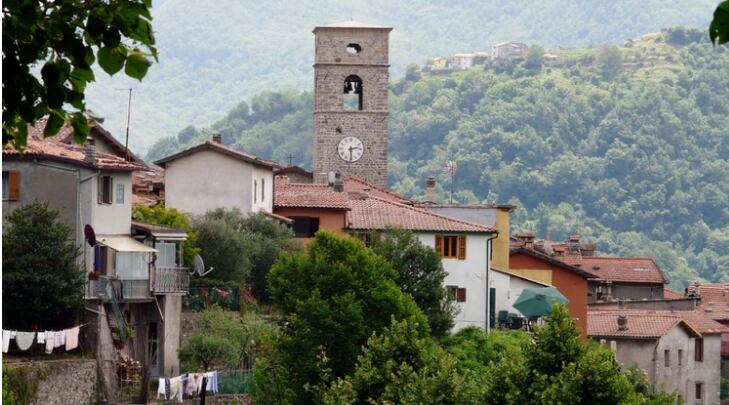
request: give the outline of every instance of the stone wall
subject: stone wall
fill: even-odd
[[[43,405],[92,404],[97,403],[97,363],[95,359],[76,359],[70,360],[28,361],[8,362],[3,363],[4,368],[24,373],[29,382],[38,383],[34,404]]]

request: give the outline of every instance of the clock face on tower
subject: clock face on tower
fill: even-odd
[[[347,162],[356,162],[362,157],[364,150],[363,144],[361,140],[356,137],[352,136],[347,136],[340,141],[338,147],[338,154],[340,158]]]

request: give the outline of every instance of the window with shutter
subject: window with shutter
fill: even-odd
[[[459,240],[459,236],[451,235],[436,235],[436,243],[435,250],[444,258],[455,258],[460,257]],[[464,259],[465,257],[465,247],[463,251]]]
[[[111,176],[100,176],[98,179],[98,188],[97,193],[98,197],[97,200],[99,204],[112,204],[113,184],[113,180]]]
[[[2,199],[5,200],[9,200],[10,194],[10,187],[9,172],[7,171],[3,171],[2,174]]]
[[[458,238],[458,259],[461,260],[465,260],[466,258],[466,235],[459,235]]]
[[[698,362],[703,362],[703,338],[695,338],[695,361]]]
[[[466,302],[466,288],[458,288],[457,293],[457,302]]]
[[[446,286],[448,300],[455,301],[457,300],[457,295],[458,287],[456,286],[448,285],[450,286]]]
[[[443,256],[443,236],[439,235],[436,235],[435,238],[435,248],[436,252]]]

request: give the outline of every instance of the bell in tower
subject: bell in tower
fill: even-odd
[[[373,26],[351,21],[342,23],[316,27],[313,31],[315,36],[315,63],[313,168],[315,181],[322,183],[327,181],[327,173],[333,172],[348,176],[355,176],[380,186],[387,186],[387,164],[389,55],[389,27]]]

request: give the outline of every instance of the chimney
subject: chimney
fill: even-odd
[[[431,176],[428,176],[425,183],[426,193],[426,198],[427,202],[434,203],[438,202],[436,200],[435,190],[436,182],[435,177]]]
[[[521,231],[523,232],[516,233],[515,236],[518,242],[518,245],[529,249],[533,249],[534,247],[534,234],[531,232]]]
[[[222,138],[221,134],[217,133],[212,135],[212,142],[220,144],[222,144]]]
[[[628,330],[628,321],[627,317],[623,315],[619,315],[617,319],[618,330],[620,331],[624,331]]]
[[[96,158],[97,154],[96,151],[96,147],[92,144],[87,144],[87,145],[83,147],[84,153],[84,161],[91,164],[95,164],[96,162]]]

